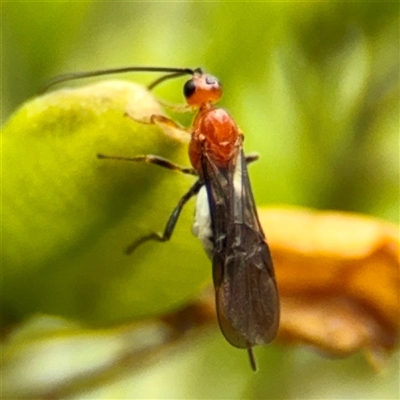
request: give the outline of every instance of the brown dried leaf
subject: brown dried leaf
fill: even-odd
[[[400,319],[400,256],[399,229],[395,225],[369,217],[339,212],[326,212],[297,208],[261,208],[258,213],[273,255],[281,303],[281,321],[278,339],[291,344],[309,344],[333,356],[346,356],[362,350],[374,369],[380,370],[389,354],[398,346]],[[196,302],[162,319],[176,330],[178,336],[193,328],[216,322],[214,298],[214,291],[209,287]]]
[[[260,210],[260,220],[264,227],[272,251],[281,299],[281,325],[279,334],[280,338],[291,343],[307,343],[334,355],[347,355],[360,350],[365,352],[373,366],[379,369],[387,354],[393,350],[398,343],[400,302],[399,295],[400,290],[399,229],[394,225],[368,217],[336,212],[320,212],[302,209],[269,209],[265,208]]]

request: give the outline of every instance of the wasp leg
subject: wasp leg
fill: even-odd
[[[245,157],[246,163],[247,164],[249,164],[253,162],[258,160],[259,159],[259,155],[255,153],[251,153],[253,154],[250,154]]]
[[[191,106],[187,104],[180,104],[182,105],[173,104],[166,102],[162,100],[158,100],[159,104],[165,108],[177,113],[181,113],[194,112],[194,108]]]
[[[252,349],[251,347],[247,349],[249,357],[249,359],[252,370],[256,372],[257,370],[257,366],[254,354]]]
[[[161,129],[168,135],[172,137],[180,139],[184,141],[188,139],[191,131],[178,124],[171,119],[161,115],[156,114],[152,114],[149,121],[137,119],[133,116],[127,112],[125,112],[125,116],[136,122],[149,125],[156,125]]]
[[[169,218],[162,235],[156,233],[152,233],[137,240],[127,247],[126,254],[130,254],[139,246],[145,242],[155,240],[155,241],[164,242],[169,240],[172,235],[180,214],[184,206],[190,198],[197,194],[204,183],[199,179],[195,183],[183,197],[180,200],[177,205],[172,212]]]
[[[178,124],[171,119],[161,115],[157,115],[155,114],[151,116],[150,121],[151,123],[156,125],[163,129],[169,129],[178,130],[185,133],[186,134],[190,134],[190,131],[187,129]]]
[[[162,157],[154,155],[141,155],[133,157],[112,156],[108,155],[100,154],[96,154],[99,159],[117,160],[119,161],[138,162],[145,162],[149,164],[153,164],[172,170],[180,172],[186,174],[193,175],[197,176],[197,172],[193,168],[189,167],[184,167],[176,164]]]

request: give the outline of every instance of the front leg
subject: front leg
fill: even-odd
[[[156,114],[152,114],[149,121],[145,121],[137,119],[133,116],[127,112],[125,112],[125,116],[136,122],[151,125],[155,125],[159,127],[163,132],[169,136],[182,141],[187,142],[190,138],[191,133],[190,130],[183,127],[175,122],[171,119],[167,117],[160,115]]]

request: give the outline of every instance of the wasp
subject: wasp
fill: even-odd
[[[143,161],[197,176],[197,180],[188,191],[184,194],[171,214],[162,234],[154,233],[144,237],[129,246],[126,252],[130,253],[147,240],[168,241],[171,237],[182,209],[189,199],[197,195],[195,219],[192,231],[201,241],[208,256],[212,261],[213,280],[215,291],[216,310],[220,328],[227,341],[237,348],[247,349],[252,369],[256,370],[256,363],[252,348],[257,345],[265,345],[274,339],[278,330],[280,313],[279,298],[271,254],[259,219],[246,165],[258,157],[251,156],[245,157],[243,150],[243,134],[231,116],[222,108],[215,106],[222,96],[222,86],[217,78],[204,72],[201,68],[128,67],[65,75],[53,80],[50,85],[67,80],[116,73],[137,71],[158,72],[166,73],[147,87],[151,89],[166,80],[189,74],[191,78],[184,84],[183,91],[187,106],[197,111],[192,126],[187,130],[191,136],[188,150],[191,167],[185,168],[156,155],[148,155],[132,157],[122,157],[99,154],[98,158],[131,161]],[[153,115],[150,122],[181,129],[178,125],[166,117]]]

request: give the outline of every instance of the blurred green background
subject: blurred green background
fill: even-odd
[[[245,151],[260,153],[260,160],[250,168],[255,195],[259,204],[290,204],[326,209],[337,209],[364,213],[399,223],[399,4],[395,2],[358,3],[298,2],[94,2],[2,3],[2,124],[20,104],[36,95],[38,89],[50,78],[60,73],[132,65],[202,67],[219,78],[225,87],[221,105],[229,110],[245,134]],[[361,356],[339,361],[326,360],[304,349],[289,349],[276,345],[257,351],[262,371],[253,377],[243,353],[227,346],[216,330],[155,365],[138,373],[123,371],[125,375],[114,377],[106,392],[97,391],[93,383],[86,397],[121,398],[371,398],[382,399],[399,397],[398,358],[394,358],[385,376],[375,376]],[[181,82],[170,82],[157,90],[157,95],[175,103],[182,103]],[[140,74],[130,79],[146,83],[154,77]]]

